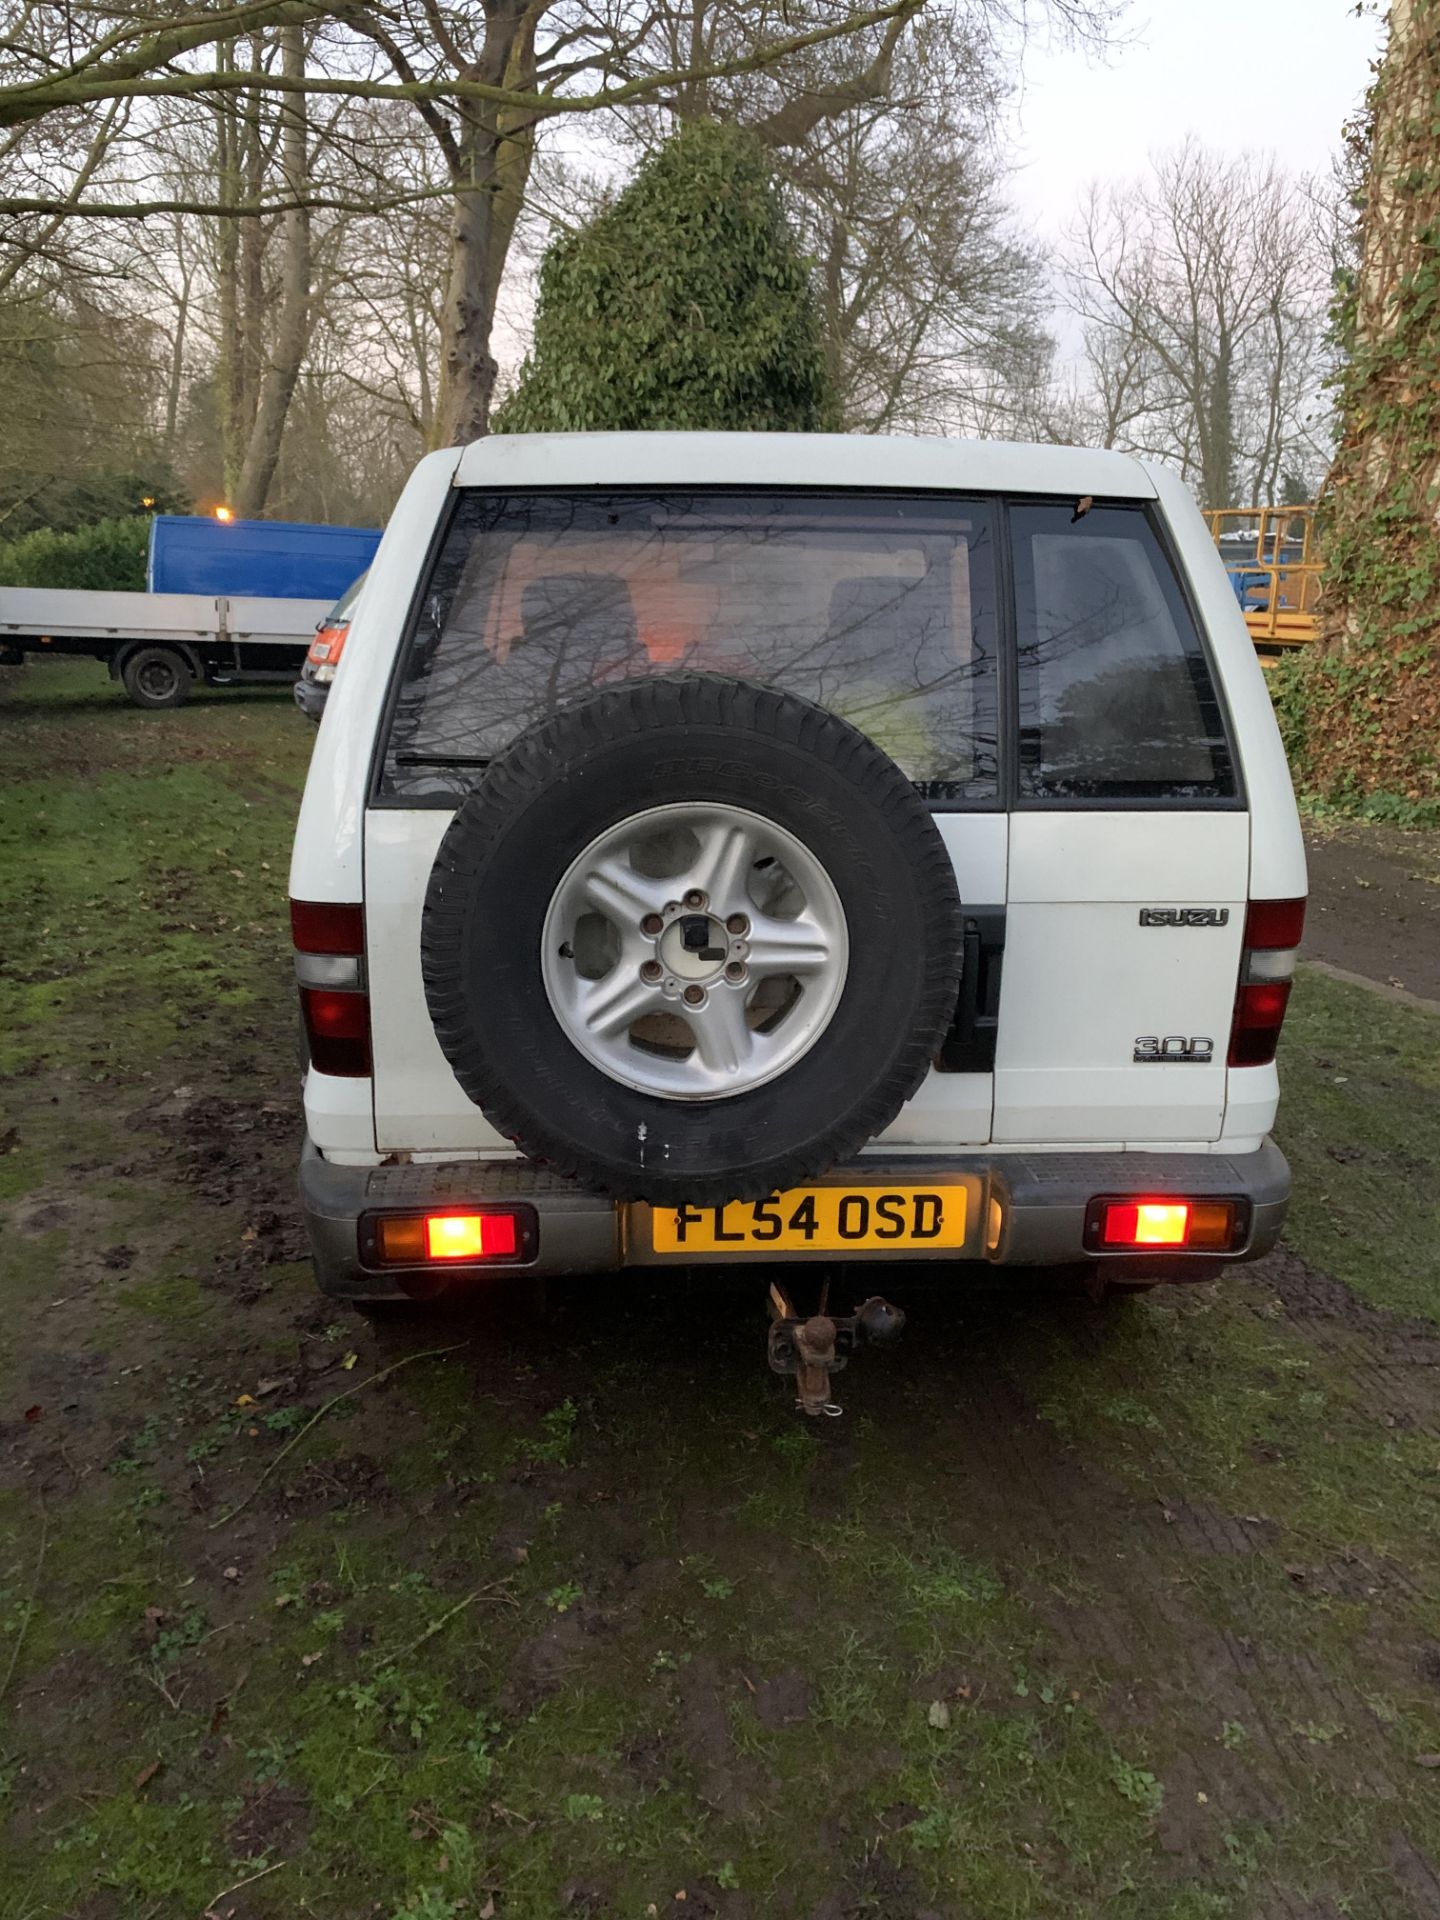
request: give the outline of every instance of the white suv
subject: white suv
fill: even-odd
[[[310,1046],[301,1183],[322,1288],[356,1302],[425,1297],[503,1273],[573,1273],[666,1262],[915,1259],[1083,1268],[1097,1286],[1198,1278],[1272,1247],[1285,1214],[1289,1170],[1269,1136],[1279,1091],[1274,1056],[1303,918],[1305,859],[1287,768],[1262,675],[1222,564],[1192,499],[1169,471],[1115,452],[942,440],[680,433],[498,437],[420,463],[385,532],[316,744],[290,873],[297,966]]]

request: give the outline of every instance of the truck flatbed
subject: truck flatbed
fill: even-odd
[[[27,656],[89,656],[102,660],[140,706],[161,707],[179,705],[197,679],[213,685],[292,682],[297,676],[313,634],[329,610],[329,600],[213,595],[0,587],[0,664],[18,664]]]

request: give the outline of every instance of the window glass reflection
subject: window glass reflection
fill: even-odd
[[[876,740],[934,800],[983,800],[997,793],[995,622],[991,520],[984,504],[956,500],[676,494],[486,496],[462,497],[412,636],[389,739],[383,791],[412,804],[453,797],[474,782],[482,765],[532,722],[574,699],[632,677],[690,668],[728,674],[797,692],[844,716]]]

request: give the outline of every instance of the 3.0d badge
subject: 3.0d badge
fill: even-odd
[[[1138,1036],[1134,1042],[1133,1061],[1137,1063],[1210,1063],[1214,1057],[1214,1041],[1212,1037],[1171,1035],[1167,1036]]]

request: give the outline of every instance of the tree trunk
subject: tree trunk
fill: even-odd
[[[455,180],[470,184],[471,190],[456,195],[451,226],[451,253],[441,331],[441,367],[435,431],[437,445],[464,443],[487,433],[497,371],[491,347],[500,284],[534,159],[534,119],[509,110],[479,106],[467,110],[460,138]],[[537,24],[551,0],[509,0],[488,10],[481,58],[464,76],[523,90],[536,85],[534,40]]]
[[[1233,352],[1228,342],[1222,337],[1214,360],[1208,388],[1197,411],[1197,422],[1202,432],[1200,487],[1203,505],[1209,509],[1220,509],[1236,504],[1232,497],[1233,484],[1234,382]]]
[[[275,472],[288,411],[310,337],[311,244],[309,211],[298,204],[284,214],[281,304],[272,348],[259,384],[255,415],[235,493],[234,508],[241,517],[254,517],[263,512]],[[292,201],[303,198],[308,167],[306,119],[303,94],[287,95],[281,107],[281,173],[284,192]],[[280,28],[281,68],[286,77],[303,78],[305,63],[304,29],[298,24]]]
[[[216,397],[220,436],[222,487],[229,494],[240,467],[241,374],[240,369],[239,219],[223,218],[218,222],[216,275],[219,343],[216,373]],[[215,106],[217,198],[222,206],[238,205],[242,197],[239,170],[239,116],[235,96],[226,94]],[[228,70],[234,67],[234,41],[223,44],[220,66]]]
[[[167,458],[173,457],[179,424],[180,407],[183,389],[193,270],[186,265],[182,271],[176,303],[175,324],[171,348],[166,391],[164,436],[163,443]]]
[[[1430,130],[1440,83],[1440,0],[1391,0],[1388,44],[1370,100],[1373,119],[1360,228],[1360,264],[1350,299],[1342,301],[1338,319],[1351,353],[1339,385],[1341,441],[1321,498],[1326,510],[1321,637],[1280,702],[1301,780],[1322,794],[1345,801],[1378,794],[1429,810],[1440,804],[1440,576],[1440,313],[1440,151]]]
[[[265,332],[265,307],[264,260],[266,241],[265,224],[257,217],[240,219],[240,330],[238,342],[238,446],[246,446],[258,399]],[[241,190],[245,203],[254,204],[262,198],[265,180],[265,139],[264,110],[267,98],[256,88],[242,95],[240,128]],[[264,41],[260,34],[251,35],[250,58],[252,70],[259,71],[264,66]]]

